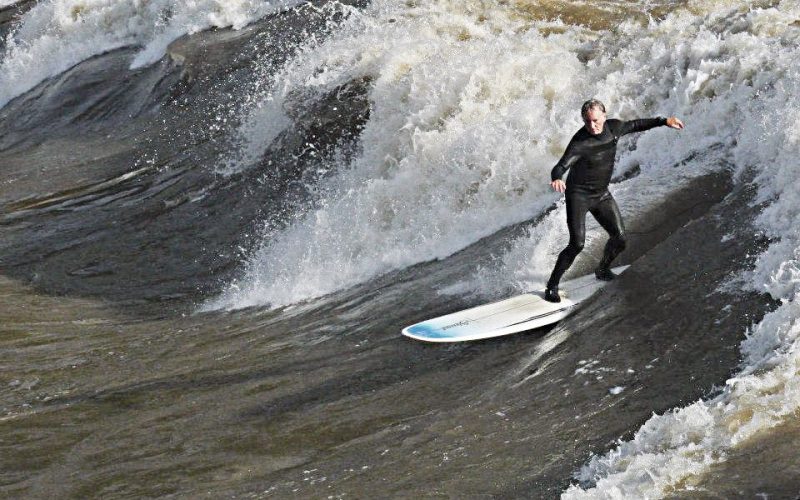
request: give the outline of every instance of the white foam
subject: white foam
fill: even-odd
[[[583,39],[578,29],[566,28],[567,34],[544,37],[535,29],[519,33],[520,21],[512,21],[500,11],[466,13],[473,5],[463,7],[433,3],[415,7],[376,2],[362,15],[354,15],[339,35],[298,60],[277,83],[265,106],[277,110],[297,87],[322,93],[350,81],[370,78],[371,115],[361,136],[363,153],[320,189],[318,206],[298,223],[278,234],[272,234],[250,261],[245,278],[215,305],[229,308],[258,304],[286,304],[336,291],[390,270],[431,259],[442,258],[508,224],[528,219],[556,200],[544,181],[556,155],[578,123],[579,96],[559,101],[556,96],[574,95],[572,89],[581,86],[582,65],[574,54]],[[270,114],[258,109],[243,135],[259,129],[258,121],[269,127]],[[247,150],[258,152],[260,137],[245,141]]]
[[[271,12],[301,2],[297,0],[197,0],[189,2],[178,0],[121,1],[113,0],[50,0],[40,2],[23,16],[15,30],[7,37],[5,50],[0,57],[0,107],[4,106],[9,100],[29,90],[46,78],[59,74],[74,65],[93,56],[125,46],[141,47],[131,66],[140,67],[156,61],[163,55],[169,43],[181,36],[213,27],[231,27],[238,29]]]
[[[798,320],[800,309],[795,302],[791,302],[765,317],[752,331],[742,347],[749,359],[740,375],[728,381],[722,394],[708,401],[698,401],[692,405],[649,419],[631,441],[620,443],[616,449],[601,457],[596,457],[581,470],[578,480],[595,486],[586,490],[573,486],[564,494],[563,498],[658,498],[690,476],[699,476],[712,465],[724,460],[728,451],[759,433],[794,416],[800,407],[800,379],[797,375],[800,368],[800,324]]]

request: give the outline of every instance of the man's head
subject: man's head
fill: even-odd
[[[604,104],[600,101],[596,99],[591,99],[585,102],[584,102],[581,108],[581,114],[586,130],[593,135],[599,135],[603,130],[604,124],[606,120],[606,113]]]

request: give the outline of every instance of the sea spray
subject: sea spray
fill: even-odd
[[[417,262],[444,257],[506,225],[528,219],[545,209],[556,199],[538,179],[546,175],[558,149],[562,148],[578,121],[572,110],[580,103],[572,88],[581,87],[582,64],[574,54],[584,40],[581,28],[569,28],[560,23],[539,22],[541,28],[557,26],[568,33],[544,36],[538,28],[517,31],[526,24],[497,9],[489,11],[432,3],[410,7],[375,1],[370,9],[351,20],[339,35],[297,61],[277,84],[267,106],[277,110],[296,87],[330,89],[349,81],[367,79],[373,83],[370,90],[371,114],[360,138],[361,154],[318,188],[314,207],[304,219],[278,234],[271,234],[249,261],[243,277],[213,305],[230,309],[258,304],[282,305],[326,294]],[[270,127],[267,115],[256,110],[265,127]],[[250,123],[246,130],[261,130]]]

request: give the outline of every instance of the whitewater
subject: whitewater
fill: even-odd
[[[210,432],[249,434],[255,444],[222,450],[204,441],[185,448],[208,451],[212,465],[177,451],[199,480],[175,490],[143,490],[138,494],[197,494],[195,487],[237,495],[356,494],[390,476],[389,497],[420,492],[406,472],[416,458],[444,475],[427,475],[428,494],[561,494],[562,498],[661,498],[713,490],[711,477],[724,482],[744,450],[793,431],[800,413],[800,232],[798,228],[800,129],[800,5],[795,1],[646,2],[560,5],[547,2],[374,1],[364,4],[278,2],[51,0],[28,5],[8,31],[0,54],[0,115],[6,136],[0,147],[7,170],[2,196],[7,240],[1,263],[10,270],[1,286],[14,311],[42,308],[69,342],[56,344],[90,372],[84,379],[45,375],[55,360],[11,332],[40,331],[36,318],[7,312],[7,347],[31,362],[7,362],[4,426],[42,417],[54,406],[67,413],[121,391],[127,410],[151,412],[137,424],[176,427],[173,421]],[[578,109],[590,96],[603,100],[611,117],[679,116],[687,125],[682,132],[661,128],[621,140],[611,189],[640,248],[628,250],[633,277],[586,308],[587,313],[530,341],[523,335],[497,343],[433,351],[399,342],[399,328],[416,320],[542,286],[567,239],[563,197],[549,189],[550,170],[581,123]],[[599,438],[544,472],[526,441],[547,422],[565,419],[540,417],[534,393],[555,407],[580,397],[586,408],[625,412],[623,403],[656,388],[632,380],[662,362],[657,355],[603,357],[627,338],[624,331],[595,354],[578,356],[597,342],[581,330],[629,322],[643,304],[622,302],[626,282],[659,299],[670,293],[647,288],[648,269],[717,265],[716,260],[687,264],[670,234],[690,234],[699,219],[733,228],[713,242],[721,248],[747,237],[755,241],[724,279],[683,278],[714,285],[689,301],[722,304],[719,319],[694,335],[720,338],[719,380],[667,388],[670,404],[632,416],[612,442]],[[62,76],[107,57],[121,57],[118,71],[147,76],[155,104],[121,126],[76,120],[58,129],[16,131],[13,116],[57,93]],[[111,248],[129,256],[163,247],[170,259],[118,297],[125,306],[111,307],[114,267],[103,264]],[[71,133],[82,141],[110,139],[116,149],[102,155],[75,139],[83,154],[45,193],[25,166],[34,157],[49,165]],[[229,50],[209,64],[234,64],[230,79],[183,101],[160,85],[203,85],[202,53],[191,41],[208,34]],[[296,14],[297,48],[284,52],[246,45],[261,24]],[[707,218],[670,212],[670,203],[689,192],[690,206],[710,179],[728,179]],[[46,468],[37,479],[5,477],[6,492],[42,492],[62,474]],[[571,275],[588,270],[607,236],[589,217],[586,248]],[[115,162],[114,191],[78,171],[104,155]],[[175,388],[181,386],[216,412],[208,421],[196,421]],[[57,238],[60,231],[75,231],[74,243],[33,245],[47,266],[23,255],[27,240]],[[769,306],[751,306],[738,322],[723,320],[742,295]],[[124,176],[131,159],[151,155],[159,168]],[[103,240],[101,228],[119,225],[119,231],[86,255],[78,248]],[[483,462],[483,486],[458,483]],[[170,471],[154,443],[147,444],[154,469]],[[236,385],[235,416],[226,412],[226,384]],[[686,313],[693,329],[708,312],[699,307]],[[658,229],[659,210],[683,228]],[[146,225],[173,210],[176,222]],[[656,325],[665,329],[684,320],[676,314]],[[498,472],[507,468],[525,478],[516,483]],[[161,119],[159,109],[174,109],[186,115]],[[157,304],[182,301],[172,316]],[[238,457],[235,472],[222,465],[230,453]],[[201,129],[208,137],[183,136],[184,128]],[[137,394],[142,388],[164,391],[151,399]],[[135,362],[104,355],[99,352],[124,352]],[[441,361],[454,368],[451,375],[433,369]],[[116,366],[127,368],[103,380],[102,372]],[[163,410],[163,400],[176,396],[175,410]],[[141,431],[130,427],[123,438],[136,441]],[[112,341],[104,325],[126,335]],[[680,359],[662,370],[681,372]],[[180,385],[196,375],[198,386]],[[146,256],[132,270],[154,261]]]

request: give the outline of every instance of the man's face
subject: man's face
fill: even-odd
[[[597,107],[594,107],[589,109],[583,117],[585,127],[590,134],[597,135],[603,131],[604,124],[606,120],[606,114]]]

